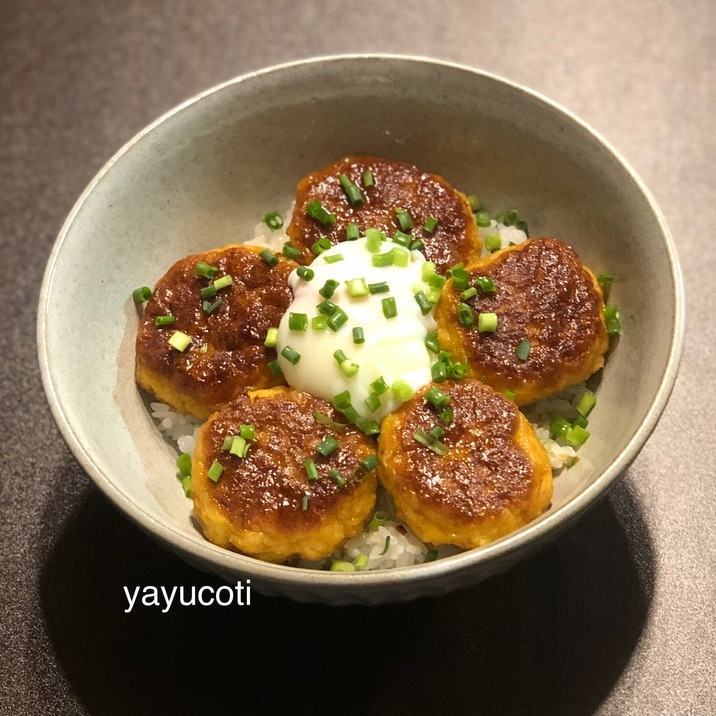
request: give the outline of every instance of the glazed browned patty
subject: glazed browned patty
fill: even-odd
[[[360,532],[374,505],[377,481],[375,470],[366,473],[360,466],[362,461],[376,452],[376,443],[353,426],[335,429],[318,422],[312,413],[316,410],[334,420],[342,419],[329,403],[305,393],[280,387],[237,398],[211,417],[201,430],[192,465],[192,490],[196,517],[209,540],[223,547],[232,547],[252,556],[272,562],[281,562],[294,557],[317,560],[328,556],[348,538]],[[245,458],[239,458],[222,449],[225,436],[239,434],[241,424],[254,426],[255,434]],[[339,446],[326,457],[316,449],[324,440],[333,437]],[[206,475],[215,459],[225,468],[217,483]],[[305,466],[306,460],[314,460],[319,479],[311,480]],[[336,475],[331,471],[338,471],[345,484]]]
[[[429,261],[435,262],[439,273],[461,261],[468,261],[473,256],[479,255],[481,244],[471,209],[465,197],[449,185],[442,177],[424,172],[412,165],[371,157],[346,157],[321,171],[309,174],[298,184],[295,208],[287,233],[293,245],[303,251],[302,261],[309,264],[313,257],[310,248],[321,237],[325,236],[334,244],[345,240],[348,223],[357,223],[362,235],[366,228],[379,228],[390,238],[399,227],[396,217],[396,209],[408,210],[412,221],[412,229],[408,233],[425,243],[424,254]],[[313,200],[319,200],[323,206],[337,218],[331,228],[306,215],[306,206]],[[339,179],[344,173],[360,190],[364,202],[356,206],[351,205]],[[371,170],[375,184],[368,188],[363,187],[363,175],[366,170]],[[427,217],[433,217],[438,222],[432,234],[423,230]]]
[[[552,476],[549,458],[531,426],[512,401],[478,381],[465,379],[426,386],[384,420],[379,440],[380,480],[394,500],[398,513],[423,541],[435,544],[452,544],[465,548],[472,548],[489,542],[522,526],[543,512],[549,504],[552,493]],[[448,406],[454,413],[449,423],[439,417],[442,408],[435,408],[425,397],[428,391],[436,387],[450,398]],[[416,439],[416,432],[428,433],[439,425],[445,432],[438,439],[446,454],[439,454]]]
[[[451,280],[446,284],[436,311],[440,342],[443,348],[452,352],[455,359],[467,362],[470,375],[500,390],[512,390],[518,404],[523,405],[584,380],[602,367],[608,341],[603,313],[604,305],[601,289],[595,277],[568,245],[555,239],[537,238],[500,251],[468,267],[470,285],[476,285],[477,277],[489,277],[497,288],[493,294],[479,289],[474,297],[464,300]],[[480,313],[497,313],[497,331],[479,332],[478,317]],[[458,307],[462,302],[468,305],[474,318],[474,325],[466,326],[458,319]],[[525,359],[518,356],[517,349],[523,339],[529,341],[529,353]]]
[[[282,257],[276,266],[271,266],[261,257],[259,248],[246,246],[229,246],[224,248],[186,257],[173,265],[157,284],[145,309],[136,340],[136,379],[138,384],[178,411],[204,418],[246,389],[271,386],[284,381],[270,372],[268,362],[275,357],[275,349],[263,346],[268,327],[277,326],[293,298],[286,280],[296,264]],[[208,299],[201,298],[201,289],[210,285],[213,280],[196,275],[195,267],[201,261],[218,268],[215,278],[230,274],[234,282]],[[182,352],[169,345],[168,339],[177,330],[191,336],[191,344]],[[176,322],[167,326],[156,326],[155,317],[173,314]],[[209,314],[204,308],[204,300],[211,304],[220,298],[222,303]]]

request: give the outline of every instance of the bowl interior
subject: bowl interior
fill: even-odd
[[[144,131],[114,157],[83,194],[61,232],[48,267],[41,300],[38,331],[43,378],[52,408],[69,445],[97,484],[139,524],[198,566],[227,576],[248,575],[265,591],[306,599],[333,601],[381,601],[443,591],[503,568],[582,511],[625,467],[652,430],[673,383],[680,346],[681,316],[680,279],[668,233],[645,189],[620,158],[578,120],[536,95],[491,76],[442,63],[395,57],[345,57],[293,64],[231,81],[185,104]],[[173,262],[184,255],[252,238],[254,226],[267,211],[289,208],[297,180],[345,155],[360,152],[410,162],[440,175],[496,212],[516,207],[529,222],[531,236],[548,235],[568,241],[593,270],[613,273],[612,301],[622,308],[623,335],[602,374],[588,440],[577,466],[556,479],[554,502],[547,515],[495,545],[433,564],[382,574],[334,575],[266,565],[205,543],[190,520],[191,505],[175,479],[174,454],[155,429],[133,380],[133,344],[138,315],[130,296],[135,287],[153,284]]]

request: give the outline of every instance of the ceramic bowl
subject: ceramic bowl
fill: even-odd
[[[42,288],[38,322],[39,355],[44,385],[54,416],[71,450],[101,491],[144,530],[194,566],[232,581],[250,579],[255,590],[303,601],[374,604],[439,594],[474,583],[530,555],[598,500],[633,459],[648,438],[666,404],[676,373],[682,343],[683,297],[677,258],[667,227],[649,192],[625,160],[585,123],[540,95],[487,73],[423,58],[361,55],[323,58],[284,65],[240,77],[200,94],[160,118],[125,145],[94,178],[71,211],[52,251]],[[152,285],[174,261],[184,256],[253,237],[254,226],[268,210],[290,207],[297,180],[345,155],[361,153],[410,162],[443,177],[467,193],[477,193],[488,207],[517,207],[528,220],[532,235],[553,235],[571,244],[590,268],[614,274],[611,300],[621,308],[623,333],[600,378],[598,407],[589,423],[592,436],[581,450],[579,464],[556,478],[553,504],[538,520],[491,545],[411,568],[349,574],[317,571],[264,563],[205,542],[191,518],[191,506],[175,477],[175,452],[160,435],[133,380],[133,342],[139,316],[130,296],[135,286]]]

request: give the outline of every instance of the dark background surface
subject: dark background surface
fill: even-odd
[[[716,401],[714,268],[716,117],[716,5],[708,0],[674,3],[656,0],[569,2],[376,2],[282,1],[5,0],[0,6],[0,296],[2,304],[0,379],[2,454],[0,469],[0,714],[278,714],[282,713],[627,714],[706,716],[716,713],[716,481],[714,423],[708,411]],[[117,513],[78,466],[54,424],[41,387],[34,340],[37,303],[44,266],[63,220],[90,179],[124,142],[165,111],[199,91],[251,70],[316,55],[370,51],[427,55],[484,69],[536,89],[582,117],[619,149],[648,185],[670,225],[685,273],[688,323],[682,367],[671,401],[647,445],[606,499],[533,559],[466,591],[396,606],[341,608],[297,604],[253,593],[250,607],[137,608],[127,615],[123,586],[220,584],[164,551]]]

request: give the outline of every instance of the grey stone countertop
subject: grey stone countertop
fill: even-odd
[[[0,331],[1,454],[0,483],[0,715],[139,714],[421,713],[707,716],[716,713],[716,468],[714,421],[699,412],[716,402],[716,244],[711,234],[716,223],[716,4],[709,0],[591,0],[434,2],[241,0],[4,0],[0,7],[0,293],[5,314]],[[40,280],[54,240],[76,198],[103,163],[140,129],[185,98],[229,78],[279,62],[335,53],[377,51],[425,55],[484,69],[537,90],[586,120],[622,153],[647,184],[666,216],[682,262],[687,299],[687,328],[681,369],[668,407],[644,449],[604,500],[550,546],[507,573],[445,597],[386,607],[329,608],[255,596],[250,609],[187,608],[162,614],[147,609],[125,615],[124,584],[196,585],[214,582],[159,547],[116,511],[93,485],[62,441],[43,394],[36,355],[35,324]]]

